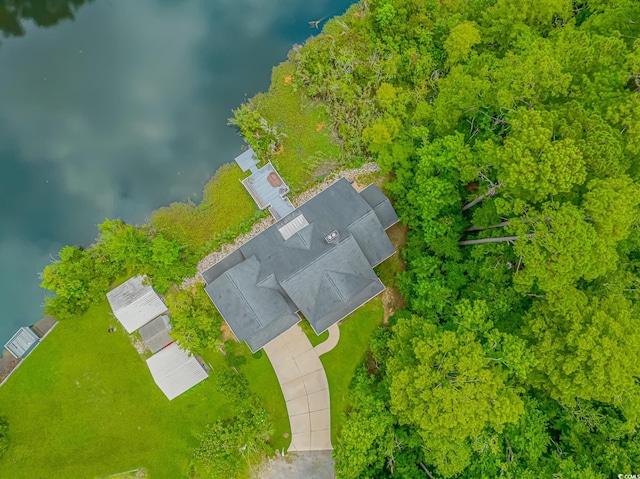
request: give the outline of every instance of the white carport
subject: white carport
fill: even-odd
[[[186,351],[180,348],[177,344],[173,343],[160,351],[148,359],[147,363],[154,380],[159,387],[169,400],[172,400],[208,377],[207,373],[194,356],[192,356]]]
[[[161,299],[151,286],[143,285],[144,276],[138,276],[130,279],[121,285],[109,292],[106,295],[114,314],[119,321],[128,333],[132,333],[167,310],[167,308]]]

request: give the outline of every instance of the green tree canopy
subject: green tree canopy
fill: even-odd
[[[213,345],[220,339],[222,319],[204,290],[204,284],[198,283],[188,290],[179,290],[166,295],[166,303],[171,312],[172,336],[183,348],[193,351],[201,351]]]
[[[636,314],[628,300],[622,297],[609,296],[604,298],[588,297],[581,291],[569,289],[550,296],[548,301],[543,301],[534,307],[526,320],[526,329],[536,360],[536,368],[539,374],[532,379],[537,386],[547,390],[552,397],[570,405],[575,405],[577,400],[592,400],[620,407],[630,421],[636,422],[640,420],[640,409],[637,401],[640,396],[640,386],[637,379],[640,375],[640,330]]]
[[[500,433],[506,423],[515,423],[523,412],[523,403],[515,390],[506,385],[504,372],[486,356],[481,345],[470,332],[457,334],[451,331],[440,331],[437,326],[415,316],[410,319],[401,319],[394,328],[389,347],[391,355],[387,366],[390,379],[391,409],[401,423],[410,424],[418,430],[425,444],[425,455],[443,477],[451,477],[460,472],[471,462],[472,444],[487,428]],[[442,441],[438,437],[447,437],[447,441]]]

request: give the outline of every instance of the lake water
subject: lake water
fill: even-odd
[[[0,36],[0,166],[0,305],[0,345],[20,326],[31,324],[41,318],[44,293],[39,287],[39,273],[64,244],[90,244],[97,234],[96,224],[108,217],[135,223],[144,222],[153,209],[177,200],[199,199],[203,185],[220,165],[234,159],[242,142],[227,120],[244,99],[268,88],[272,66],[284,60],[290,47],[317,33],[307,22],[343,13],[352,1],[336,0],[215,0],[183,1],[161,0],[30,1],[16,0],[27,18],[11,23],[0,13],[0,28],[5,32],[23,30],[23,36]],[[65,10],[73,13],[74,19],[65,18]]]

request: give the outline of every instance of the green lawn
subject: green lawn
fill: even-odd
[[[95,306],[82,316],[59,324],[0,390],[0,414],[7,416],[10,426],[10,448],[0,462],[0,477],[21,478],[94,478],[145,467],[149,478],[183,478],[188,467],[192,450],[198,445],[197,437],[207,423],[233,415],[234,408],[209,378],[170,403],[154,383],[146,365],[120,327],[116,333],[108,334],[107,329],[116,324],[105,301]],[[272,398],[264,405],[271,411],[280,411],[276,423],[288,422],[279,386],[267,359],[248,361],[244,368],[254,390],[264,398]],[[213,352],[206,357],[213,367],[228,367],[219,353]],[[280,441],[274,441],[274,446],[282,447]]]
[[[361,363],[368,348],[370,338],[375,329],[382,324],[384,314],[382,300],[378,297],[360,308],[354,313],[346,318],[340,325],[340,338],[336,347],[320,357],[325,369],[329,385],[331,406],[331,421],[332,443],[336,445],[338,436],[341,429],[343,416],[347,406],[347,397],[349,385],[357,367]]]
[[[306,319],[300,322],[299,324],[301,328],[305,333],[312,345],[314,347],[318,345],[327,340],[329,336],[329,332],[325,331],[318,336]]]

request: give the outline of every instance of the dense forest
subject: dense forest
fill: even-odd
[[[400,283],[408,305],[374,336],[370,355],[351,385],[350,409],[335,454],[338,478],[510,477],[601,478],[640,472],[640,337],[639,310],[640,262],[639,205],[640,145],[640,2],[633,0],[451,0],[373,0],[355,5],[344,15],[325,24],[324,33],[292,51],[295,85],[327,108],[345,155],[355,160],[373,156],[391,179],[386,186],[409,233]]]

